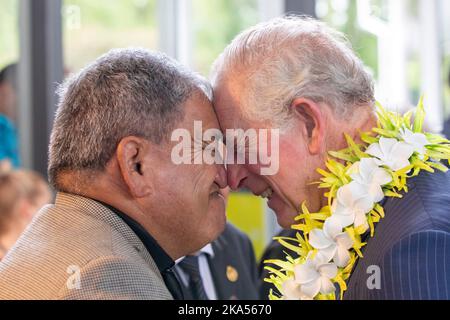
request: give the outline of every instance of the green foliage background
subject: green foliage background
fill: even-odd
[[[0,0],[0,69],[10,63],[15,62],[18,58],[19,54],[18,31],[18,0]]]
[[[157,0],[63,0],[64,50],[65,63],[68,71],[76,71],[90,61],[114,47],[141,46],[151,49],[158,49],[158,33]],[[192,46],[195,69],[205,75],[209,75],[210,65],[231,39],[243,29],[258,22],[258,0],[192,0],[192,20],[194,33]],[[332,4],[333,0],[322,0],[327,3],[328,13],[323,19],[327,22],[347,35],[355,50],[377,78],[378,74],[377,39],[372,35],[360,29],[357,22],[357,0],[349,0],[349,6],[345,13],[345,23],[335,24],[335,16],[341,14],[334,11]],[[0,0],[0,68],[19,59],[18,23],[18,10],[19,0]],[[420,94],[420,68],[417,53],[412,52],[408,62],[408,78],[412,102],[417,100]],[[67,28],[66,18],[67,10],[70,6],[78,6],[81,10],[81,27],[77,29]],[[450,109],[450,89],[446,83],[450,66],[450,53],[445,56],[442,77],[446,95],[446,106]],[[387,0],[372,0],[374,7],[378,9],[377,15],[383,18],[387,17],[386,4]],[[416,18],[418,14],[417,0],[410,0],[409,15]]]

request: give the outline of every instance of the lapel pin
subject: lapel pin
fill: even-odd
[[[229,265],[228,267],[227,265],[226,273],[227,279],[231,282],[236,282],[238,279],[239,275],[237,270],[233,267]]]

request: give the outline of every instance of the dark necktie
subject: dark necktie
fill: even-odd
[[[189,277],[189,288],[191,293],[194,300],[208,300],[203,284],[199,269],[199,261],[198,256],[187,256],[178,264],[182,269]]]
[[[171,293],[175,301],[176,300],[183,300],[185,299],[183,291],[180,283],[176,275],[173,271],[172,269],[169,269],[162,272],[162,276],[165,283],[167,287]]]

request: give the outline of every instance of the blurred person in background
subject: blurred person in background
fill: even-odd
[[[5,159],[9,159],[12,163],[14,167],[18,167],[20,163],[18,147],[18,141],[16,125],[17,115],[17,92],[18,84],[17,80],[18,68],[17,64],[11,64],[0,71],[0,160]]]
[[[24,170],[13,170],[7,160],[0,163],[0,262],[31,221],[36,212],[44,205],[51,201],[51,192],[49,187],[44,178],[35,172]]]
[[[256,260],[252,244],[248,236],[228,222],[224,231],[216,240],[202,248],[200,251],[177,260],[175,270],[182,285],[185,300],[258,300],[258,286]],[[229,188],[225,188],[220,191],[226,200],[228,198],[229,192]]]

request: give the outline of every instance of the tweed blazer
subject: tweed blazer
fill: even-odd
[[[140,240],[121,218],[97,201],[71,194],[58,193],[54,204],[42,208],[12,249],[0,263],[0,299],[132,299],[173,299],[153,259]]]

